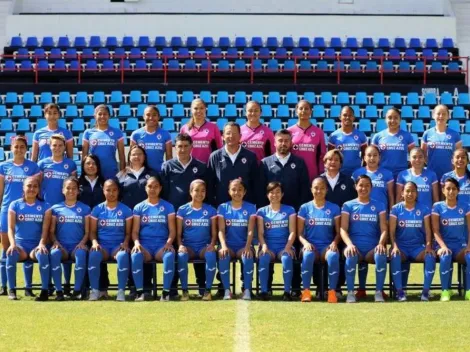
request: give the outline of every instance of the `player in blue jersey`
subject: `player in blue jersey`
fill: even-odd
[[[299,239],[303,246],[301,251],[302,263],[302,277],[304,290],[301,299],[302,302],[309,302],[313,299],[310,290],[310,284],[312,279],[314,264],[315,261],[328,262],[329,284],[328,303],[337,303],[336,290],[339,274],[339,259],[338,244],[341,240],[340,233],[340,220],[341,214],[339,206],[330,202],[326,201],[327,187],[326,180],[320,176],[313,180],[311,189],[313,196],[313,200],[301,206],[297,218],[297,231]]]
[[[202,300],[207,301],[212,300],[211,290],[216,270],[216,254],[215,247],[217,239],[217,213],[215,209],[207,204],[203,203],[206,196],[206,185],[203,180],[197,179],[190,183],[190,191],[191,201],[178,209],[176,222],[177,228],[178,262],[178,271],[180,278],[183,292],[181,300],[186,301],[189,299],[188,288],[188,260],[197,258],[206,260],[205,270],[206,274],[205,290]]]
[[[245,300],[251,300],[251,295],[252,281],[254,269],[254,251],[252,244],[256,223],[256,206],[248,202],[242,201],[246,193],[246,188],[243,182],[239,179],[234,179],[229,184],[229,193],[231,201],[219,205],[217,212],[218,214],[218,229],[220,246],[219,253],[219,270],[225,291],[224,300],[232,299],[232,295],[230,289],[230,260],[233,258],[241,259],[243,266],[243,279],[244,289],[242,298]]]
[[[147,199],[136,205],[133,211],[133,220],[132,237],[134,244],[131,255],[133,276],[136,287],[137,293],[136,301],[145,301],[145,296],[143,290],[143,269],[144,263],[154,259],[159,262],[163,262],[163,293],[161,297],[161,301],[169,301],[170,295],[171,283],[174,275],[175,265],[175,252],[173,245],[176,235],[175,211],[172,204],[160,198],[160,194],[162,190],[162,182],[159,176],[153,176],[148,179],[146,185]]]
[[[341,172],[349,177],[350,177],[355,170],[361,167],[361,161],[367,146],[367,139],[364,133],[356,129],[353,124],[355,119],[354,114],[354,110],[349,106],[344,106],[341,111],[340,119],[341,123],[341,127],[330,135],[329,140],[329,144],[328,146],[330,150],[337,149],[341,151],[343,155],[343,162]]]
[[[401,129],[400,126],[401,118],[399,110],[395,108],[390,108],[386,114],[386,120],[388,128],[374,135],[371,141],[371,145],[375,145],[381,150],[381,157],[380,166],[385,168],[391,171],[395,179],[401,171],[408,169],[408,160],[407,162],[408,153],[415,145],[413,138],[410,133]]]
[[[391,253],[391,274],[397,293],[398,301],[406,301],[406,284],[403,280],[402,264],[407,261],[424,262],[424,283],[421,301],[429,301],[429,291],[434,275],[436,263],[435,254],[432,248],[432,234],[430,217],[431,213],[430,209],[426,204],[419,202],[419,188],[413,181],[407,181],[402,188],[402,196],[404,201],[397,204],[393,207],[390,214],[389,225],[390,240],[392,244]],[[408,271],[406,271],[404,276],[408,277]]]
[[[466,149],[459,148],[454,151],[452,158],[453,171],[451,171],[443,175],[440,181],[442,188],[446,179],[451,178],[455,179],[459,184],[459,201],[470,205],[470,170],[468,169],[469,161],[468,155]]]
[[[41,190],[42,196],[46,202],[52,205],[58,204],[64,200],[64,195],[58,190],[62,190],[63,181],[70,176],[76,176],[77,172],[75,162],[70,159],[64,157],[65,144],[66,142],[64,136],[56,134],[50,138],[50,145],[52,152],[52,156],[39,161],[38,166],[41,172]]]
[[[10,246],[7,251],[7,256],[6,265],[9,290],[9,299],[16,300],[16,273],[18,261],[25,261],[29,259],[38,261],[41,278],[41,294],[35,299],[38,301],[44,301],[48,299],[48,289],[50,273],[49,262],[49,255],[46,245],[48,241],[49,230],[51,219],[51,212],[48,204],[38,199],[39,189],[39,182],[37,177],[27,177],[23,183],[23,187],[24,197],[16,200],[11,203],[9,207],[8,220],[8,234]],[[57,292],[59,298],[61,293]]]
[[[58,125],[58,121],[60,117],[60,109],[58,105],[52,103],[46,105],[44,109],[44,115],[47,122],[47,126],[36,130],[33,135],[33,143],[31,155],[31,161],[37,162],[48,157],[52,156],[50,145],[50,137],[55,134],[60,134],[66,139],[66,154],[68,158],[73,158],[73,138],[72,134],[69,130]]]
[[[347,202],[343,205],[341,219],[341,236],[347,247],[344,252],[346,259],[345,267],[348,293],[346,303],[356,303],[356,298],[354,291],[354,286],[356,267],[358,262],[376,263],[376,292],[374,297],[376,302],[384,302],[383,289],[386,273],[387,256],[386,256],[387,230],[386,209],[384,204],[370,197],[372,186],[372,180],[366,175],[360,175],[356,180],[356,189],[358,193],[358,198],[354,200]]]
[[[93,208],[91,215],[89,236],[92,242],[92,247],[89,256],[88,270],[90,281],[91,291],[89,300],[94,301],[98,300],[100,296],[99,288],[100,268],[100,263],[111,258],[115,259],[117,263],[118,291],[116,301],[125,301],[125,288],[129,272],[129,243],[132,227],[132,210],[122,203],[118,201],[119,193],[119,185],[115,179],[110,179],[104,182],[103,190],[106,201]]]
[[[441,297],[441,301],[449,301],[451,297],[450,287],[450,283],[452,271],[452,260],[466,265],[466,289],[465,300],[470,300],[470,216],[470,204],[458,201],[459,185],[457,181],[453,178],[449,178],[445,181],[442,191],[446,200],[434,204],[432,211],[432,227],[435,239],[439,247],[437,252],[440,262],[440,274],[442,290]]]
[[[75,265],[74,276],[75,280],[74,287],[71,297],[74,300],[79,299],[86,271],[87,247],[87,243],[89,236],[89,225],[91,209],[85,204],[77,200],[79,192],[79,180],[72,176],[64,180],[62,190],[65,197],[64,201],[51,207],[52,216],[50,234],[50,241],[52,244],[52,249],[50,255],[50,259],[55,287],[57,292],[62,292],[62,274],[61,261],[71,259],[75,261]],[[70,280],[71,270],[64,265],[66,287],[69,288],[70,284]]]
[[[107,105],[98,105],[95,109],[95,117],[96,123],[95,127],[85,130],[83,137],[82,157],[91,154],[97,155],[100,160],[104,178],[107,179],[115,177],[119,170],[123,170],[126,166],[124,150],[124,136],[120,129],[109,126],[110,111]],[[116,160],[116,151],[118,152],[119,162],[119,169]]]
[[[451,160],[453,151],[463,146],[459,132],[452,129],[448,128],[449,110],[447,106],[443,105],[437,105],[433,111],[433,118],[437,124],[424,132],[421,145],[427,157],[427,161],[428,168],[434,171],[439,179],[446,173],[452,170]]]
[[[29,176],[39,176],[39,169],[36,163],[24,158],[27,151],[27,139],[23,136],[16,136],[12,141],[11,149],[13,154],[13,158],[1,163],[0,166],[0,200],[1,204],[0,217],[1,240],[3,249],[1,259],[6,260],[6,251],[10,245],[8,237],[8,210],[11,202],[21,198],[23,193],[23,182]],[[25,279],[25,296],[34,296],[32,289],[33,263],[24,263],[23,267]],[[7,295],[7,283],[6,266],[4,262],[0,262],[0,268],[1,284],[0,295]]]
[[[168,160],[172,159],[172,145],[171,136],[169,132],[159,127],[160,114],[158,108],[152,105],[150,105],[145,109],[143,118],[146,126],[136,130],[131,134],[130,143],[131,146],[138,145],[145,149],[148,159],[148,165],[152,171],[160,173],[164,159]]]
[[[283,193],[281,182],[270,182],[267,186],[267,196],[270,203],[269,205],[259,209],[257,213],[257,225],[260,247],[258,268],[261,288],[261,300],[269,300],[268,287],[269,265],[277,259],[282,262],[284,286],[283,301],[291,301],[291,285],[293,273],[293,261],[295,258],[295,252],[293,246],[296,236],[296,213],[293,207],[281,204]]]
[[[420,147],[415,147],[410,152],[410,158],[411,168],[403,171],[397,177],[396,197],[397,201],[402,199],[404,184],[409,181],[414,182],[418,188],[418,201],[430,209],[435,202],[439,201],[439,189],[438,180],[436,174],[432,169],[424,167],[425,159],[424,151]]]

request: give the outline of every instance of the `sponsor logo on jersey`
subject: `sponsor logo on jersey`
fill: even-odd
[[[58,220],[59,220],[60,224],[61,223],[65,222],[65,217],[64,216],[60,216]]]
[[[355,221],[359,220],[360,217],[359,214],[353,214],[352,218],[354,219],[352,220],[357,220]]]
[[[18,216],[18,220],[20,221],[24,221],[24,217],[25,218],[23,214],[21,214]]]
[[[442,219],[442,224],[445,226],[449,225],[448,224],[448,220],[446,219]]]
[[[143,223],[147,223],[148,221],[148,217],[146,216],[142,216],[142,221]]]
[[[243,142],[241,143],[242,147],[246,148],[247,146],[247,142]]]
[[[269,229],[271,228],[271,223],[270,222],[266,222],[265,225],[266,228]]]
[[[185,225],[187,226],[191,226],[192,223],[190,219],[186,219],[185,221]]]
[[[230,226],[231,224],[231,220],[227,219],[225,222],[226,226]]]
[[[405,221],[399,221],[399,226],[401,227],[405,227]]]
[[[312,226],[315,225],[315,219],[309,219],[308,223],[310,223],[308,224]]]

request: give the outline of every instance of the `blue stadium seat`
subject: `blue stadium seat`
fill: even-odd
[[[359,119],[358,129],[363,132],[365,133],[369,133],[372,132],[372,125],[370,120],[368,119],[361,119],[360,121]]]
[[[39,105],[33,105],[30,107],[30,111],[29,116],[31,118],[39,118],[43,116],[43,111],[41,106]],[[0,116],[1,118],[1,114]]]
[[[160,103],[161,102],[160,98],[160,94],[159,91],[155,90],[154,90],[148,92],[147,101],[148,105],[149,104],[155,105]]]
[[[321,56],[320,52],[318,48],[310,48],[308,51],[307,58],[311,60],[317,60],[321,58]]]
[[[218,91],[216,97],[215,102],[218,104],[228,104],[230,99],[229,100],[229,95],[227,91]]]
[[[23,105],[14,105],[12,108],[11,117],[13,118],[17,118],[24,117],[25,115],[24,109]]]
[[[383,64],[382,68],[383,72],[387,73],[391,72],[395,72],[395,69],[393,63],[390,61],[384,61]]]
[[[345,63],[342,61],[335,61],[333,65],[333,71],[336,72],[339,70],[339,71],[344,72],[345,70]]]
[[[14,137],[15,139],[16,133],[12,132],[8,132],[5,135],[5,141],[4,146],[9,147],[11,146],[11,143],[12,141]],[[1,131],[4,125],[4,120],[2,120],[0,124],[0,131]],[[13,129],[11,128],[7,130],[11,130],[10,131]]]
[[[275,118],[270,120],[270,125],[269,123],[270,129],[274,132],[275,132],[281,129],[282,129],[282,123],[281,119]]]
[[[33,92],[24,92],[22,98],[22,104],[24,105],[28,105],[35,104],[36,100],[35,96]]]
[[[204,48],[196,48],[194,53],[193,54],[193,58],[196,59],[205,59],[207,56],[206,49]]]
[[[49,59],[61,59],[63,58],[61,49],[59,48],[52,48],[49,55]]]
[[[283,37],[282,42],[282,47],[286,48],[287,50],[291,50],[293,49],[295,45],[294,40],[292,37]]]
[[[246,62],[243,60],[236,60],[234,64],[234,71],[246,71]]]
[[[412,107],[407,105],[403,105],[401,109],[401,115],[402,119],[413,119],[414,117],[414,112]]]
[[[16,130],[16,132],[26,132],[30,131],[30,123],[29,119],[28,119],[22,118],[24,119],[19,119],[18,122]]]
[[[85,65],[85,69],[88,71],[97,71],[98,69],[97,61],[93,60],[87,60]]]
[[[423,73],[425,71],[426,67],[423,62],[416,62],[414,69],[414,72],[417,73]]]
[[[181,37],[179,36],[173,36],[170,41],[170,46],[174,48],[179,48],[183,46],[183,42]]]
[[[163,69],[163,65],[162,60],[153,60],[151,65],[151,69],[154,70],[161,70]]]
[[[371,119],[375,119],[379,118],[379,115],[377,110],[377,106],[373,105],[369,105],[365,107],[365,118]]]
[[[47,121],[43,118],[36,120],[36,127],[35,125],[36,130],[42,128],[43,128],[47,126]]]
[[[335,60],[336,58],[336,50],[333,48],[326,48],[323,55],[323,59],[328,60]]]
[[[132,116],[131,107],[129,104],[121,104],[119,107],[118,113],[118,117],[121,118],[125,118],[130,117]]]
[[[378,105],[381,106],[386,104],[385,94],[382,92],[375,92],[373,95],[372,100],[372,104]]]
[[[207,107],[207,117],[219,117],[220,115],[219,109],[219,105],[215,104],[209,104]]]
[[[463,147],[468,148],[470,147],[470,134],[463,134],[462,137],[462,143]]]
[[[311,62],[306,60],[301,60],[299,66],[299,71],[310,71],[312,70],[312,66]]]
[[[341,114],[341,109],[343,108],[339,105],[333,105],[330,107],[330,111],[329,116],[331,118],[339,118]]]
[[[431,65],[430,71],[433,72],[443,72],[443,67],[441,62],[432,62]]]
[[[167,106],[164,104],[158,104],[157,107],[160,113],[161,118],[162,117],[164,117],[168,116],[167,113]]]
[[[325,104],[330,105],[334,103],[333,100],[333,96],[331,92],[322,92],[320,96],[320,104]],[[315,117],[317,117],[316,115]]]
[[[442,61],[447,61],[449,58],[449,51],[448,53],[447,49],[439,49],[437,53],[437,60]]]
[[[3,118],[7,117],[8,116],[7,109],[5,105],[0,105],[0,117]]]
[[[338,92],[337,95],[336,100],[336,104],[347,105],[351,104],[350,103],[350,97],[348,92]]]
[[[357,105],[361,105],[361,106],[369,104],[369,99],[366,92],[356,92],[354,103]]]
[[[267,37],[266,42],[266,47],[270,49],[270,50],[274,50],[279,47],[279,43],[277,37]]]
[[[467,118],[465,109],[461,106],[454,106],[452,110],[451,117],[454,119],[465,119]]]
[[[429,119],[431,118],[431,114],[430,110],[428,106],[419,106],[418,109],[417,118],[424,119]]]
[[[391,48],[393,49],[390,49],[387,57],[389,60],[396,61],[401,60],[402,56],[400,50],[395,48]]]
[[[268,105],[264,104],[262,105],[261,106],[261,117],[266,118],[271,118],[273,117],[273,113],[271,105]]]
[[[416,61],[417,59],[417,55],[415,49],[411,48],[407,49],[406,50],[404,56],[405,59],[411,61]]]
[[[11,38],[10,44],[9,46],[14,49],[19,49],[17,48],[23,47],[23,41],[21,36],[15,36]]]
[[[457,97],[457,103],[458,105],[462,105],[466,106],[470,105],[470,97],[469,93],[459,93]]]
[[[292,71],[292,72],[296,69],[296,65],[294,61],[292,60],[287,60],[284,62],[283,71],[283,72],[287,72]]]
[[[234,103],[237,104],[246,104],[247,100],[246,92],[242,91],[236,91],[234,95]]]
[[[4,132],[8,132],[13,131],[13,124],[11,119],[5,118],[1,120],[0,121],[0,131]]]
[[[342,38],[336,37],[332,37],[330,41],[330,47],[336,50],[340,50],[343,46],[341,39]]]
[[[245,37],[236,37],[235,39],[234,46],[238,49],[240,50],[246,47],[247,47],[247,42]],[[220,47],[220,44],[219,45]],[[229,45],[230,47],[230,44]]]
[[[446,91],[447,92],[442,92],[440,98],[440,104],[444,104],[445,105],[450,106],[454,105],[454,101],[453,96],[451,93]]]
[[[209,91],[201,91],[199,94],[199,98],[203,100],[206,104],[208,104],[212,102],[212,93]]]
[[[293,47],[291,54],[291,58],[294,59],[294,58],[299,59],[304,57],[304,53],[302,49],[303,48],[296,47],[294,49]]]
[[[178,100],[178,95],[176,91],[170,91],[172,90],[168,91],[167,90],[165,97],[165,103],[168,104],[174,104],[178,103],[179,99]]]
[[[288,55],[287,54],[287,49],[282,47],[280,48],[276,48],[274,56],[275,59],[287,59]]]
[[[78,111],[78,109],[76,105],[68,105],[66,106],[65,117],[68,118],[75,118],[79,116]]]
[[[323,105],[315,105],[313,109],[313,117],[318,119],[319,118],[325,118],[326,116],[326,114],[325,109]]]
[[[73,46],[78,50],[82,50],[83,48],[87,47],[87,45],[85,37],[79,36],[80,37],[75,37]]]
[[[390,47],[390,43],[388,38],[379,38],[377,45],[377,47],[381,48],[385,50],[388,50]]]
[[[412,120],[411,125],[411,132],[416,133],[423,133],[425,129],[424,126],[423,120],[418,120]]]
[[[369,57],[368,50],[364,48],[359,48],[356,53],[355,58],[358,60],[365,60],[369,59]],[[382,50],[381,48],[380,50]],[[374,51],[375,53],[375,50]],[[383,54],[383,51],[382,52]]]
[[[404,130],[405,131],[409,131],[407,122],[404,120],[402,120],[400,124],[400,129]]]
[[[72,132],[82,132],[85,130],[85,126],[84,121],[82,118],[75,118],[72,122]]]
[[[165,37],[163,36],[156,36],[154,42],[154,46],[155,46],[157,50],[163,50],[161,49],[167,46],[167,42]]]
[[[120,104],[124,102],[123,97],[123,95],[121,91],[112,91],[110,97],[109,103],[112,104]]]
[[[91,102],[94,104],[105,104],[106,102],[106,100],[105,93],[101,91],[95,91],[93,94]]]
[[[305,92],[303,96],[303,100],[305,100],[309,102],[311,104],[316,104],[316,100],[317,102],[316,96],[314,92]]]
[[[421,59],[423,60],[426,59],[427,61],[434,60],[434,54],[432,50],[427,48],[425,49],[424,49],[421,55]]]
[[[353,37],[348,37],[346,40],[345,46],[348,48],[356,50],[359,46],[358,43],[357,38]]]
[[[434,38],[427,38],[425,42],[425,47],[431,49],[436,49],[438,48],[438,44],[436,39]]]
[[[395,92],[391,92],[389,98],[388,104],[393,105],[400,106],[402,103],[402,97],[401,93]]]
[[[32,36],[31,37],[27,37],[27,39],[25,45],[28,49],[29,50],[33,50],[37,47],[39,46],[39,42],[37,38],[38,37]]]
[[[424,99],[423,103],[426,105],[430,105],[433,106],[437,105],[437,97],[435,93],[433,93],[429,92],[424,95]]]
[[[449,120],[448,125],[449,128],[454,130],[460,133],[461,131],[461,125],[460,121],[456,120]]]
[[[4,65],[3,67],[3,71],[16,71],[17,69],[17,68],[16,64],[14,60],[6,60]]]
[[[199,46],[199,42],[197,37],[193,36],[188,36],[186,39],[186,45],[187,49],[192,50]]]
[[[82,113],[82,117],[86,118],[90,118],[94,116],[94,106],[92,105],[84,105],[83,108]]]
[[[0,161],[4,161],[6,160],[5,156],[5,152],[3,147],[0,147]]]
[[[133,117],[126,120],[125,129],[126,131],[131,133],[136,130],[139,129],[139,123],[137,118],[133,118]]]
[[[313,47],[314,47],[320,50],[324,50],[326,47],[325,39],[322,37],[315,37],[313,41]]]
[[[21,71],[31,71],[32,69],[32,62],[28,60],[23,60],[25,61],[21,61],[19,69]]]
[[[281,99],[280,94],[279,92],[269,92],[268,94],[267,103],[270,104],[279,104],[281,103]]]
[[[231,118],[238,117],[238,115],[237,108],[235,104],[228,104],[225,106],[224,115],[226,117]]]
[[[297,121],[297,119],[293,118],[291,119],[289,119],[288,122],[288,127],[290,127],[296,125]]]
[[[5,104],[9,105],[13,104],[17,104],[19,100],[18,99],[18,94],[15,92],[7,92],[5,98]]]
[[[278,105],[277,110],[276,117],[281,118],[289,118],[290,116],[290,111],[288,106],[286,105]]]
[[[220,131],[222,131],[225,125],[228,123],[228,119],[226,118],[218,118],[216,122],[217,126]]]
[[[251,100],[257,101],[259,104],[263,104],[264,102],[264,97],[263,92],[259,91],[253,91],[251,95]]]
[[[267,63],[267,68],[266,68],[268,72],[278,72],[279,70],[279,65],[278,61],[274,59],[269,59]]]
[[[65,61],[63,60],[57,60],[54,62],[53,69],[53,70],[58,71],[66,71],[67,67],[66,69]]]
[[[90,41],[89,39],[88,47],[89,47],[95,50],[103,46],[102,45],[102,44],[100,36],[99,36],[93,35],[95,36],[90,36]]]
[[[203,36],[201,45],[204,49],[208,50],[212,49],[214,46],[214,39],[211,37],[204,37]]]
[[[174,104],[172,108],[172,112],[171,115],[172,117],[176,117],[180,118],[181,117],[185,117],[185,113],[184,106],[181,104]]]
[[[470,121],[466,121],[464,129],[465,134],[466,133],[470,133]]]
[[[114,50],[118,45],[118,41],[116,36],[108,36],[106,39],[105,43],[105,47],[106,47],[111,50]]]
[[[142,102],[143,100],[141,91],[136,90],[132,90],[129,95],[128,102],[131,104],[137,104]]]
[[[183,91],[181,97],[181,103],[186,104],[191,104],[194,99],[194,95],[193,91]],[[167,102],[168,104],[168,101]]]
[[[239,58],[239,54],[238,49],[234,47],[229,47],[231,48],[228,48],[226,53],[225,54],[225,58],[230,59],[235,59]],[[253,48],[246,48],[243,50],[242,57],[245,58],[250,58],[250,59],[255,57],[254,50]]]
[[[304,50],[308,50],[311,46],[311,43],[310,38],[306,37],[300,37],[298,43],[298,47]]]
[[[421,40],[418,38],[411,38],[409,42],[409,48],[417,49],[421,49],[422,47]]]
[[[153,60],[158,58],[157,51],[155,47],[149,47],[144,54],[145,55],[145,59],[149,60]]]
[[[170,131],[174,131],[176,130],[175,126],[175,122],[173,118],[166,118],[162,120],[164,121],[163,122],[162,127],[165,130]]]
[[[420,105],[420,98],[418,94],[419,93],[414,92],[410,92],[407,94],[406,103],[408,105],[416,106]]]
[[[293,91],[287,91],[285,97],[285,103],[291,105],[296,105],[298,102],[298,96],[297,92]]]
[[[386,119],[380,119],[376,121],[375,131],[376,133],[380,132],[388,128],[387,124],[385,120]]]
[[[366,63],[365,72],[377,72],[378,70],[378,66],[376,61],[367,61]]]
[[[335,131],[336,129],[336,125],[334,120],[332,119],[326,119],[323,121],[323,125],[322,130],[327,133],[330,133]]]
[[[352,72],[361,72],[362,70],[362,69],[360,61],[351,61],[350,63],[349,70],[347,71]]]

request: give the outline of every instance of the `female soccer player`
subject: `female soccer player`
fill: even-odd
[[[269,265],[277,259],[281,261],[283,269],[284,288],[283,301],[291,301],[291,286],[293,271],[293,261],[295,257],[295,252],[293,246],[296,236],[296,213],[293,207],[281,204],[283,194],[281,182],[270,182],[267,187],[267,196],[270,204],[258,210],[257,215],[258,236],[260,245],[259,260],[259,273],[261,289],[261,300],[269,300],[268,289]]]
[[[186,302],[189,298],[188,289],[188,260],[196,258],[205,259],[206,263],[206,277],[205,290],[202,300],[207,301],[212,300],[211,290],[215,274],[216,266],[216,257],[215,246],[217,239],[217,213],[215,209],[209,205],[203,203],[206,196],[206,183],[202,180],[198,179],[191,182],[190,187],[190,191],[191,201],[178,209],[176,222],[177,230],[178,260],[178,271],[180,278],[183,291],[182,300]]]
[[[326,201],[327,187],[326,180],[318,176],[312,183],[311,191],[313,195],[313,200],[301,206],[297,218],[297,231],[299,239],[303,246],[301,251],[302,261],[302,277],[304,290],[301,298],[302,302],[310,302],[312,298],[310,288],[315,260],[320,260],[328,263],[329,282],[328,303],[337,303],[336,290],[339,273],[339,259],[338,244],[341,240],[340,233],[340,220],[341,214],[339,206],[330,202]]]
[[[364,133],[356,129],[353,124],[355,119],[354,110],[349,106],[344,106],[341,111],[340,119],[341,123],[341,127],[330,135],[329,140],[329,149],[337,149],[341,151],[344,158],[341,172],[350,177],[355,170],[361,167],[361,161],[364,155],[365,149],[367,146],[367,139]]]
[[[95,109],[95,114],[96,126],[84,131],[83,138],[82,156],[85,156],[89,154],[94,154],[100,159],[103,175],[105,179],[115,177],[119,170],[125,169],[124,141],[124,137],[120,129],[109,126],[110,111],[107,105],[98,105]],[[118,151],[119,159],[119,169],[116,160],[116,150]]]
[[[103,188],[104,194],[106,201],[92,209],[90,224],[90,238],[92,242],[92,248],[89,257],[88,271],[91,285],[90,301],[95,301],[99,299],[100,292],[99,291],[100,263],[107,260],[112,256],[117,262],[118,291],[116,301],[125,301],[125,288],[129,272],[129,243],[132,227],[132,210],[122,203],[118,201],[119,193],[119,185],[115,179],[110,179],[105,182]]]
[[[259,103],[255,101],[249,101],[246,105],[247,122],[241,128],[241,145],[256,154],[259,163],[262,159],[275,153],[274,139],[274,135],[270,128],[269,128],[260,122],[261,111],[261,107]]]
[[[65,138],[61,135],[53,135],[50,139],[50,145],[52,152],[52,156],[41,160],[37,163],[41,173],[40,179],[42,180],[41,187],[41,192],[44,200],[52,206],[61,202],[64,200],[64,195],[58,190],[62,190],[63,181],[70,176],[76,176],[76,163],[70,159],[64,158],[65,142],[66,144]]]
[[[397,178],[396,196],[397,200],[402,199],[404,183],[411,181],[418,186],[417,187],[419,202],[423,204],[430,209],[435,202],[439,201],[439,193],[438,180],[436,174],[432,169],[424,167],[425,159],[424,151],[420,147],[415,147],[410,152],[410,156],[411,168],[400,172]]]
[[[439,179],[446,173],[452,170],[451,160],[453,151],[462,147],[462,143],[460,135],[458,132],[448,128],[447,124],[450,117],[449,114],[449,109],[444,105],[437,105],[433,111],[433,118],[436,122],[436,126],[431,128],[424,132],[421,146],[427,157],[428,163],[428,168],[434,171]]]
[[[7,251],[7,255],[6,266],[9,289],[9,300],[16,300],[16,274],[17,262],[29,259],[38,261],[41,278],[41,294],[35,299],[38,301],[44,301],[48,299],[48,289],[50,272],[49,263],[49,255],[46,245],[48,241],[49,230],[51,219],[51,212],[48,204],[38,199],[39,189],[39,182],[37,177],[27,177],[23,183],[23,190],[24,194],[23,198],[15,200],[9,205],[8,220],[8,234],[10,246]],[[57,292],[57,300],[63,300],[63,292]]]
[[[309,171],[309,177],[310,183],[317,176],[324,171],[323,158],[326,152],[326,148],[324,134],[322,130],[311,123],[310,120],[312,113],[312,106],[307,100],[301,100],[296,106],[296,112],[298,116],[298,120],[297,124],[288,128],[288,129],[292,134],[292,143],[293,141],[292,153],[300,157],[304,160]]]
[[[89,220],[91,211],[90,207],[78,201],[77,199],[79,192],[79,181],[74,177],[69,177],[63,181],[62,193],[66,196],[64,201],[51,207],[52,217],[50,232],[50,241],[52,244],[52,249],[50,255],[50,259],[55,287],[57,292],[62,292],[62,274],[61,261],[71,259],[75,261],[74,279],[75,277],[74,289],[71,298],[75,300],[80,298],[81,290],[86,271],[87,244],[89,233]],[[66,276],[65,279],[66,284],[70,284],[70,270],[65,269]]]
[[[203,100],[199,99],[194,99],[191,104],[191,113],[192,115],[188,123],[182,127],[180,133],[188,134],[192,139],[193,142],[192,157],[206,164],[208,162],[210,154],[214,151],[222,147],[222,138],[217,125],[206,120],[206,106]]]
[[[163,263],[163,293],[161,297],[161,301],[169,301],[170,297],[169,295],[175,268],[175,253],[173,245],[176,235],[175,210],[172,204],[160,198],[160,194],[162,190],[162,182],[158,175],[149,178],[145,187],[148,197],[146,200],[136,205],[133,211],[133,219],[132,238],[134,242],[134,246],[131,257],[132,263],[132,271],[137,293],[136,301],[144,301],[145,297],[143,291],[143,264],[153,259]]]
[[[30,176],[39,176],[39,169],[36,163],[24,158],[28,148],[25,136],[16,136],[12,141],[11,147],[13,158],[0,164],[0,199],[1,203],[0,220],[2,249],[2,259],[6,260],[6,252],[10,245],[8,237],[8,210],[11,202],[21,198],[23,193],[23,183],[26,178]],[[25,296],[33,296],[32,287],[33,263],[24,263],[23,265],[25,280]],[[7,295],[6,288],[7,284],[6,265],[0,262],[1,282],[1,295]]]
[[[442,190],[446,200],[434,204],[432,211],[432,227],[435,239],[439,247],[437,252],[440,262],[440,275],[442,290],[441,297],[441,301],[449,301],[451,297],[450,287],[449,286],[452,272],[451,267],[453,260],[466,265],[466,289],[465,300],[470,300],[470,238],[470,204],[458,201],[459,183],[454,178],[449,178],[445,180]]]
[[[58,122],[60,115],[60,109],[58,105],[50,103],[45,106],[44,111],[45,118],[47,122],[47,126],[37,130],[33,135],[33,143],[31,157],[32,161],[36,162],[52,156],[50,145],[50,138],[52,135],[59,134],[65,138],[66,144],[66,154],[68,158],[73,158],[73,137],[71,132],[65,128],[59,127]]]
[[[256,222],[256,206],[243,200],[246,193],[246,187],[241,179],[234,179],[229,184],[229,193],[231,201],[221,204],[218,208],[218,230],[220,246],[219,253],[219,270],[225,291],[224,299],[227,300],[233,298],[230,290],[230,260],[233,258],[241,259],[243,266],[243,281],[244,285],[243,300],[251,300],[251,292],[254,267],[254,252],[252,244]]]
[[[401,116],[399,110],[395,108],[390,108],[386,114],[386,120],[388,128],[374,135],[370,144],[377,146],[381,152],[380,166],[385,168],[391,171],[395,179],[401,171],[407,170],[408,166],[407,156],[409,151],[415,146],[413,138],[409,132],[400,129]]]
[[[407,287],[403,285],[402,276],[402,262],[409,261],[424,262],[424,283],[421,301],[429,301],[429,290],[433,280],[436,263],[435,254],[432,248],[432,235],[430,217],[430,209],[426,204],[419,201],[419,188],[413,181],[407,181],[402,187],[402,196],[404,201],[393,206],[390,214],[389,225],[390,237],[392,245],[391,254],[391,274],[397,293],[398,301],[406,301],[405,291]]]
[[[139,145],[145,150],[148,157],[148,166],[154,173],[160,173],[165,156],[167,161],[168,160],[172,159],[172,144],[171,137],[169,132],[159,127],[160,114],[158,108],[150,104],[144,111],[144,118],[145,126],[131,133],[130,142],[131,147],[135,145]]]
[[[453,171],[451,171],[443,175],[440,181],[442,188],[446,179],[451,178],[455,179],[459,184],[459,202],[470,204],[470,172],[468,169],[469,160],[467,152],[465,149],[459,148],[454,151],[452,158]]]
[[[99,158],[93,154],[89,154],[82,159],[81,168],[82,172],[79,179],[80,190],[78,200],[89,206],[92,209],[99,204],[105,201],[103,190],[104,179],[101,172],[101,164]]]
[[[344,252],[346,259],[345,267],[348,293],[346,303],[356,303],[356,298],[354,292],[354,286],[356,267],[358,262],[376,263],[376,292],[374,297],[376,302],[384,302],[383,289],[386,273],[386,268],[387,258],[386,254],[387,232],[386,209],[384,204],[370,197],[372,185],[371,179],[366,175],[360,175],[356,180],[356,189],[358,193],[358,198],[345,203],[342,209],[341,222],[341,236],[347,247]]]

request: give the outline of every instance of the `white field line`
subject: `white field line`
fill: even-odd
[[[250,332],[249,309],[249,302],[242,300],[237,300],[236,316],[235,337],[234,352],[250,352],[251,350]]]

